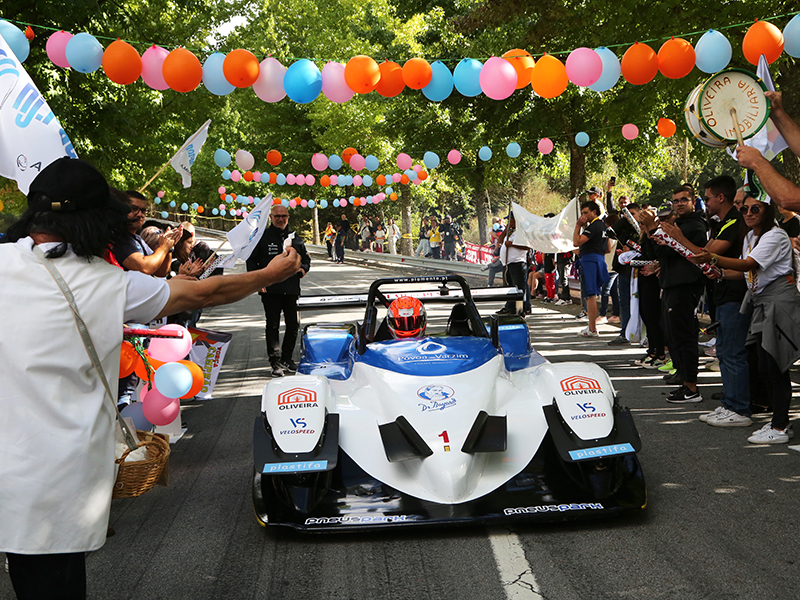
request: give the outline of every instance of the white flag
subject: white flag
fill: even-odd
[[[269,214],[273,201],[271,192],[253,209],[243,221],[227,233],[227,238],[233,250],[218,267],[228,268],[234,265],[237,259],[247,260],[260,240],[264,232],[270,225]]]
[[[173,157],[170,162],[177,173],[181,175],[183,187],[187,188],[191,187],[191,167],[194,163],[207,137],[208,130],[211,120],[208,120],[197,132],[190,137]]]
[[[547,218],[534,215],[516,203],[511,204],[517,227],[514,243],[518,245],[526,246],[544,253],[558,253],[569,252],[574,249],[573,234],[578,215],[577,197],[572,199],[562,211],[554,217]]]
[[[71,142],[46,102],[4,39],[0,35],[0,175],[16,181],[21,192],[27,194],[31,182],[45,166],[64,156],[78,158]]]

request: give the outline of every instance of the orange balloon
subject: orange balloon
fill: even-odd
[[[231,194],[233,200],[236,200],[237,196],[237,194],[233,193],[235,194]]]
[[[551,55],[546,54],[536,62],[531,72],[531,85],[535,93],[541,97],[546,98],[555,98],[561,94],[566,90],[568,83],[568,79],[565,66],[560,60]]]
[[[651,81],[657,73],[659,68],[659,62],[658,57],[651,47],[643,43],[636,42],[624,53],[621,63],[621,71],[624,78],[630,83],[637,85],[642,85]]]
[[[377,64],[371,57],[363,55],[357,55],[350,59],[345,66],[344,76],[346,84],[355,92],[361,94],[365,94],[373,91],[381,78],[381,73]]]
[[[145,381],[151,380],[155,371],[159,367],[165,363],[157,360],[148,355],[150,354],[145,351],[150,367],[150,376],[148,376],[144,363],[141,359],[137,361],[134,370],[135,374],[141,379]]]
[[[200,214],[204,213],[205,210],[203,206],[198,206],[197,211]]]
[[[405,86],[403,79],[403,71],[399,64],[389,61],[385,61],[379,66],[380,72],[380,80],[375,87],[375,91],[380,95],[386,97],[394,97],[400,94],[404,90]]]
[[[323,175],[320,179],[320,184],[324,187],[328,187],[330,184],[330,177],[327,175]]]
[[[115,83],[125,85],[132,83],[138,79],[142,71],[142,61],[140,56],[133,46],[118,38],[118,39],[110,44],[103,53],[102,64],[104,71],[109,79]]]
[[[277,179],[277,174],[273,172],[272,171],[269,175],[269,183],[273,184],[276,183]]]
[[[397,200],[397,194],[393,192],[393,193],[390,194],[390,199],[394,201],[395,200]]]
[[[176,91],[185,93],[192,91],[197,88],[202,80],[203,73],[201,63],[193,53],[184,48],[177,48],[168,54],[163,63],[162,72],[165,81],[170,88]]]
[[[432,75],[432,69],[429,63],[425,60],[421,58],[412,58],[406,62],[402,68],[402,75],[405,85],[413,89],[419,90],[426,86],[431,81]]]
[[[401,177],[400,183],[403,184],[407,185],[409,182],[410,180],[408,176],[409,175],[403,174]]]
[[[250,171],[245,171],[245,172],[242,177],[245,181],[249,182],[253,181],[254,176],[252,172]]]
[[[279,198],[274,198],[273,200],[273,204],[278,205],[276,204],[281,204],[281,199]]]
[[[382,186],[386,184],[386,177],[383,175],[379,175],[376,179],[377,185]]]
[[[361,204],[361,202],[359,198],[355,198],[353,201],[353,205],[356,206],[360,206]]]
[[[121,379],[128,376],[133,373],[137,361],[141,362],[139,356],[134,347],[130,342],[124,341],[122,344],[120,358],[120,367],[119,378]]]
[[[225,201],[226,197],[226,195],[225,193],[221,193],[220,195],[220,199],[223,201]]]
[[[501,56],[512,65],[517,73],[517,84],[516,89],[521,89],[527,86],[531,81],[531,74],[536,62],[527,51],[520,49],[512,49]]]
[[[281,153],[276,150],[271,150],[267,152],[267,159],[268,163],[272,166],[276,166],[281,163],[282,157]],[[271,183],[275,183],[272,180]]]
[[[193,397],[203,388],[205,377],[202,368],[194,362],[187,360],[180,360],[179,363],[189,368],[192,374],[192,385],[190,389],[181,399],[188,399]]]
[[[428,173],[425,171],[421,171],[418,173],[418,177],[421,181],[425,181],[428,177]]]
[[[664,118],[660,118],[657,125],[657,129],[660,135],[665,138],[671,137],[676,131],[676,126],[675,122],[670,119]]]
[[[679,38],[672,38],[663,44],[658,53],[658,63],[659,71],[666,77],[672,79],[679,79],[689,74],[694,67],[696,58],[694,49],[690,43],[683,39]]]
[[[245,88],[250,86],[257,80],[260,70],[259,61],[249,50],[237,49],[228,53],[223,62],[223,75],[228,82],[238,88]]]
[[[781,31],[776,26],[769,22],[765,21],[756,21],[748,30],[744,37],[742,45],[742,50],[745,57],[751,64],[757,65],[761,54],[765,55],[767,62],[771,64],[780,56],[784,48],[784,37]]]
[[[342,155],[342,159],[345,163],[350,164],[350,160],[353,155],[357,154],[357,150],[355,148],[349,147],[343,151]]]

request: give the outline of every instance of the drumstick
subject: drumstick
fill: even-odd
[[[739,122],[737,116],[737,112],[735,107],[731,107],[730,110],[731,118],[732,118],[737,141],[740,146],[744,145],[743,138],[742,134],[739,127]]]

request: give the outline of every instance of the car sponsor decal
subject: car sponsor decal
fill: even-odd
[[[448,434],[446,430],[441,433],[437,436],[442,438],[444,443],[444,451],[446,452],[450,452],[450,442]]]
[[[306,518],[305,525],[326,525],[345,524],[350,525],[369,524],[392,523],[397,523],[415,520],[409,515],[366,515],[364,516],[353,515],[349,516]]]
[[[440,411],[456,405],[455,391],[449,386],[437,384],[433,384],[420,388],[417,392],[418,397],[426,402],[417,403],[422,412],[435,411]]]
[[[570,457],[574,460],[582,460],[594,458],[600,458],[605,456],[631,453],[636,452],[630,443],[620,444],[569,451]]]
[[[314,434],[316,430],[309,428],[307,423],[304,418],[297,418],[295,419],[290,419],[292,429],[279,430],[279,435],[291,435]]]
[[[313,471],[323,471],[327,470],[328,460],[318,460],[316,461],[309,461],[286,463],[265,463],[262,473],[296,472]]]
[[[457,353],[447,352],[447,347],[439,343],[432,341],[425,341],[414,349],[414,353],[405,354],[398,357],[401,361],[427,361],[460,360],[465,360],[469,359],[469,355],[465,353]]]
[[[576,406],[583,412],[578,414],[569,416],[571,421],[605,417],[608,415],[604,412],[599,412],[592,402],[577,402]]]
[[[601,503],[582,503],[580,504],[571,504],[545,505],[516,508],[508,508],[504,509],[504,515],[523,514],[529,514],[555,512],[560,512],[584,510],[600,510],[605,509]]]
[[[603,394],[602,389],[598,380],[583,376],[577,375],[566,378],[560,381],[561,388],[565,396],[571,396],[591,394]]]
[[[277,394],[279,410],[287,410],[305,408],[316,408],[318,405],[316,391],[302,388],[294,388]]]

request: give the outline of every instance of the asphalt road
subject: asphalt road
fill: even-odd
[[[649,505],[642,513],[606,520],[554,525],[490,529],[482,527],[436,530],[385,530],[375,533],[317,536],[261,529],[254,517],[250,496],[252,422],[259,409],[261,389],[269,376],[263,332],[263,311],[256,295],[234,305],[206,310],[199,326],[235,333],[213,401],[186,403],[182,413],[189,432],[171,448],[170,483],[136,499],[113,501],[111,522],[117,533],[87,559],[90,599],[358,599],[568,600],[577,599],[717,599],[747,598],[796,599],[800,594],[797,576],[800,494],[800,453],[785,446],[754,446],[745,441],[751,428],[715,429],[698,421],[697,416],[716,407],[709,395],[720,387],[718,373],[702,372],[700,384],[705,399],[700,405],[672,406],[665,402],[666,389],[656,372],[632,367],[632,361],[643,354],[642,348],[607,346],[617,328],[602,326],[600,340],[581,340],[575,335],[585,324],[574,319],[575,309],[556,309],[537,303],[528,321],[535,347],[551,361],[584,360],[598,363],[608,371],[625,404],[632,408],[644,445],[640,455],[648,485]],[[304,294],[341,293],[365,290],[371,281],[386,272],[315,260],[304,284]],[[357,313],[337,310],[303,314],[303,322],[351,320]],[[14,598],[8,578],[0,574],[0,598]],[[444,317],[444,309],[433,309],[433,326]],[[481,310],[495,311],[500,305],[486,304]]]

